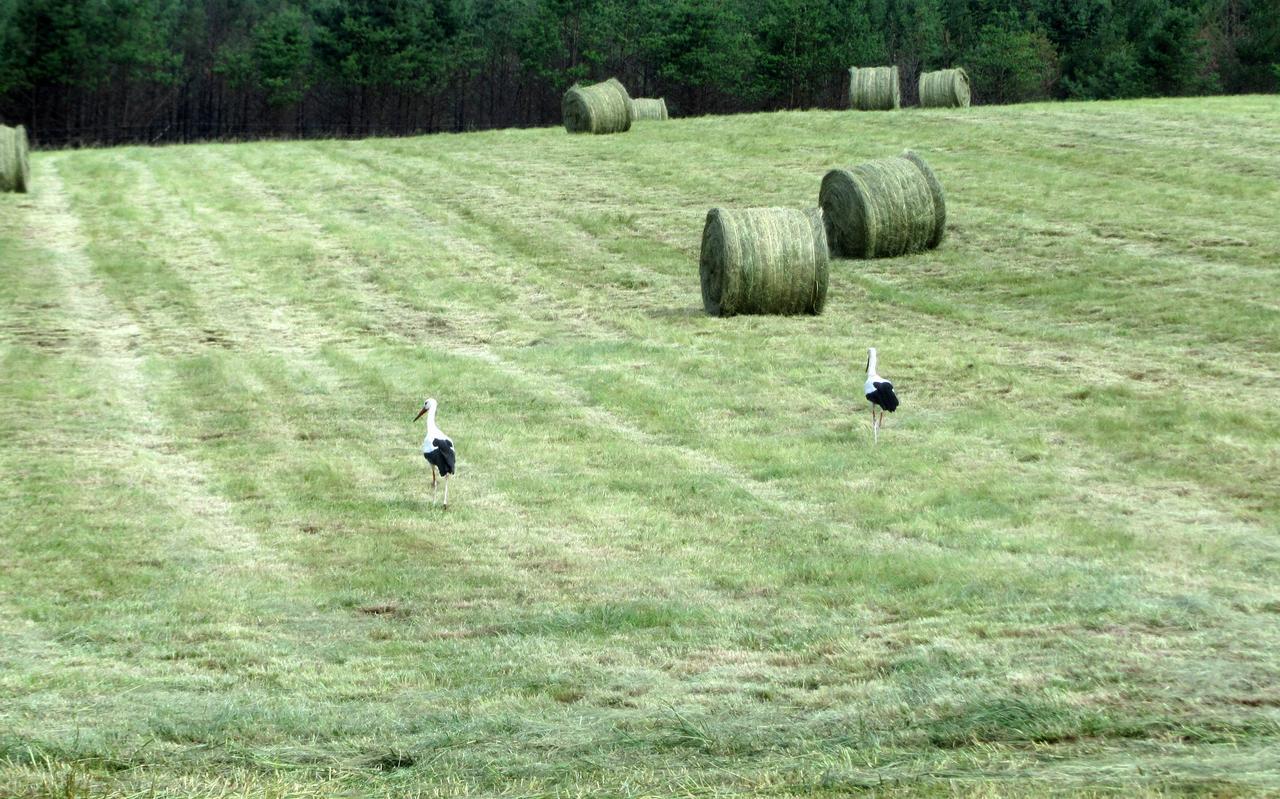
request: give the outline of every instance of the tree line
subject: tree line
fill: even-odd
[[[905,102],[912,102],[920,71],[962,65],[971,73],[975,103],[1275,91],[1280,85],[1280,11],[1275,0],[0,0],[0,122],[26,124],[39,144],[147,142],[224,138],[383,135],[558,123],[560,96],[572,83],[617,75],[636,96],[664,96],[675,115],[845,106],[848,66],[899,65]]]

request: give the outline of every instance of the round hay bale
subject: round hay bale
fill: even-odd
[[[664,98],[633,98],[633,121],[644,120],[669,120],[668,110]]]
[[[920,157],[908,149],[901,156],[870,161],[848,170],[838,169],[828,172],[821,184],[819,199],[826,222],[828,238],[833,252],[844,257],[863,258],[890,257],[937,247],[944,237],[946,216],[943,190],[934,173]]]
[[[919,95],[921,107],[969,107],[971,99],[970,82],[966,71],[962,68],[955,68],[923,73],[919,80]]]
[[[633,116],[633,103],[625,88],[618,80],[612,78],[607,81],[588,86],[576,85],[568,90],[564,96],[562,106],[564,123],[567,131],[571,133],[585,132],[598,134],[624,132],[630,129]]]
[[[897,66],[883,66],[885,67],[850,68],[850,107],[856,110],[892,110],[900,108],[899,70]]]
[[[16,168],[15,191],[23,193],[28,192],[30,181],[29,150],[29,142],[25,126],[19,125],[15,130],[17,168]]]
[[[820,209],[755,208],[734,210],[717,208],[709,210],[704,227],[700,260],[701,285],[705,311],[710,315],[729,316],[740,314],[817,314],[822,312],[828,285],[828,253],[826,231]]]
[[[17,190],[19,166],[17,162],[17,142],[16,131],[8,126],[0,125],[0,192],[11,192]]]

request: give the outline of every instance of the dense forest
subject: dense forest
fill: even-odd
[[[852,65],[899,64],[905,102],[913,102],[919,71],[962,64],[972,75],[975,103],[1004,103],[1046,98],[1096,98],[1275,91],[1280,85],[1280,0],[0,0],[0,122],[26,124],[42,145],[282,136],[345,136],[457,130],[556,123],[562,91],[574,82],[618,75],[636,96],[665,96],[674,114],[840,106],[846,101],[846,68]]]

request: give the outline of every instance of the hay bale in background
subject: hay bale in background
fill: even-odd
[[[945,198],[940,184],[933,172],[919,156],[908,150],[900,156],[867,162],[848,170],[838,169],[828,172],[821,184],[819,199],[826,220],[828,239],[833,252],[844,257],[867,258],[895,256],[937,247],[942,241],[945,230]]]
[[[15,191],[25,193],[29,190],[30,178],[29,153],[29,142],[25,126],[19,125],[15,130],[17,168],[16,173],[16,182]]]
[[[17,190],[19,167],[17,157],[17,142],[16,131],[8,126],[0,125],[0,192],[11,192]]]
[[[707,215],[703,233],[700,261],[701,283],[705,310],[709,315],[728,316],[739,314],[819,314],[824,306],[828,282],[828,253],[826,232],[820,209],[754,208],[741,210],[711,209]]]
[[[668,110],[664,98],[633,98],[633,120],[669,120]]]
[[[900,107],[899,71],[897,66],[850,68],[850,107],[856,110],[892,110]]]
[[[970,107],[971,96],[969,77],[963,68],[956,68],[923,73],[919,80],[919,97],[921,107]]]
[[[612,78],[605,82],[586,86],[576,85],[568,90],[564,96],[562,106],[564,123],[567,131],[571,133],[586,132],[598,134],[624,132],[630,129],[633,116],[633,103],[625,88],[618,80]]]

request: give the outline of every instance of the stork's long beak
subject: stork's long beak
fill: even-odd
[[[424,406],[415,417],[414,419],[415,423],[422,415],[426,413],[427,410]]]

